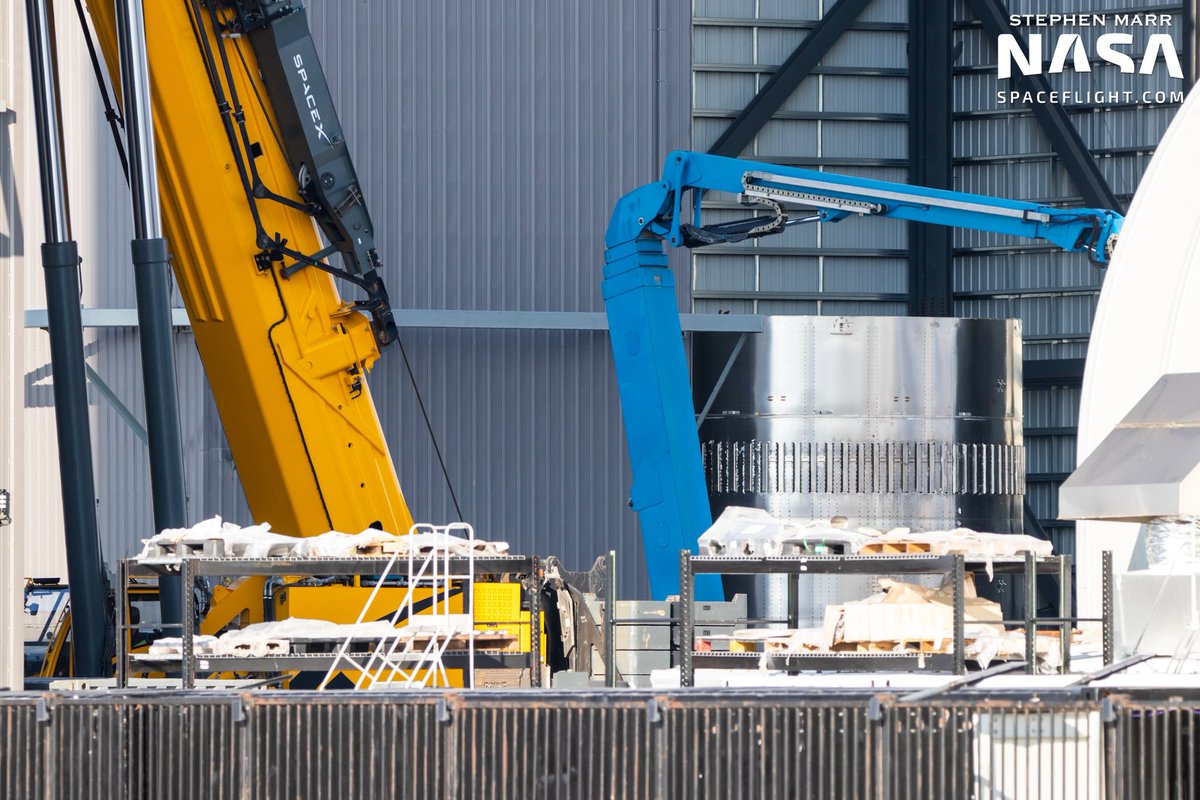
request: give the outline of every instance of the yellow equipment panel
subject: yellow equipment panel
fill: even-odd
[[[474,594],[474,626],[476,630],[502,630],[519,632],[519,641],[511,649],[528,653],[530,646],[530,612],[520,610],[525,587],[518,583],[476,583]],[[543,639],[543,653],[545,652]]]
[[[340,624],[355,623],[374,588],[369,585],[357,586],[291,586],[276,592],[273,604],[276,618],[294,617],[327,620]],[[509,631],[519,630],[519,641],[509,649],[521,652],[529,651],[529,612],[520,610],[523,588],[518,583],[475,584],[474,617],[476,630],[501,629]],[[406,597],[407,589],[402,587],[384,587],[374,599],[364,621],[388,620]],[[432,686],[463,687],[464,681],[463,670],[447,670],[447,683],[436,677],[430,680]],[[414,601],[419,613],[428,613],[432,588],[419,587],[414,590]],[[462,592],[455,592],[450,596],[448,613],[464,613]],[[352,684],[359,677],[356,671],[346,670],[342,672]],[[524,621],[522,627],[512,624],[514,620]],[[403,682],[403,675],[395,679]]]
[[[351,624],[356,622],[373,589],[372,585],[358,586],[298,586],[288,587],[274,594],[275,619],[294,618],[327,620],[339,624]],[[408,589],[401,587],[383,587],[372,603],[363,621],[387,621],[405,599]],[[428,613],[428,608],[421,607],[429,602],[432,590],[426,586],[413,589],[414,604],[420,613]],[[454,592],[450,598],[448,613],[463,614],[462,592]],[[442,598],[439,598],[439,613],[442,607]]]

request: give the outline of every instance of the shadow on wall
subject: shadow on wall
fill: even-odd
[[[25,391],[25,408],[54,408],[54,399],[52,378],[53,372],[51,362],[48,361],[42,365],[26,373],[24,377]],[[93,341],[85,344],[83,348],[85,360],[99,352],[99,341]],[[90,380],[87,384],[87,401],[89,406],[96,405],[95,389]]]
[[[0,215],[4,224],[0,226],[0,256],[18,256],[24,254],[24,240],[19,201],[15,189],[15,172],[13,166],[10,128],[16,121],[16,114],[14,110],[8,109],[0,112],[0,187],[6,187],[0,194],[4,203]]]

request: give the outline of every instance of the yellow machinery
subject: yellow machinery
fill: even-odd
[[[277,134],[255,58],[247,38],[215,35],[212,20],[232,22],[234,14],[216,2],[163,1],[144,4],[164,228],[173,251],[173,269],[253,517],[281,532],[302,536],[337,530],[356,532],[373,526],[395,533],[406,533],[412,525],[365,375],[381,354],[369,320],[341,298],[330,274],[312,267],[284,277],[286,262],[264,259],[241,175],[250,160],[265,186],[300,205],[305,204]],[[255,204],[261,228],[301,253],[318,253],[322,247],[312,215],[274,200]],[[94,0],[89,5],[100,44],[110,68],[118,63],[115,13],[112,0]],[[218,88],[228,103],[240,98],[247,141],[260,155],[233,152],[225,125],[237,125],[213,98]],[[231,71],[211,70],[205,61],[223,47],[230,56]]]
[[[357,581],[347,586],[318,586],[284,582],[270,589],[272,617],[278,619],[289,617],[324,619],[341,624],[355,622],[371,592],[371,586]],[[519,630],[518,638],[508,650],[528,653],[530,645],[530,611],[521,609],[524,591],[522,584],[514,582],[476,583],[474,593],[476,630]],[[265,620],[261,581],[241,580],[230,586],[219,584],[214,587],[211,610],[201,621],[200,634],[213,635],[228,627],[239,628]],[[124,632],[127,652],[145,652],[149,644],[148,634],[152,636],[160,623],[155,616],[159,596],[157,583],[131,579],[127,591],[126,618],[135,624]],[[69,607],[52,619],[44,637],[45,650],[35,677],[49,679],[74,675],[70,638],[71,618]],[[381,589],[367,613],[367,619],[388,618],[402,600],[405,589]],[[451,596],[448,613],[462,613],[462,598]],[[451,686],[462,686],[461,670],[448,670]],[[417,605],[430,594],[428,589],[415,591]],[[207,675],[211,678],[232,679],[240,676],[230,673]],[[165,677],[162,673],[139,673],[133,677]],[[353,684],[358,673],[346,671],[347,679]],[[65,586],[57,584],[50,587],[65,592]],[[544,634],[541,647],[545,650]]]
[[[35,674],[27,671],[27,676],[45,679],[64,678],[76,674],[73,649],[70,645],[72,629],[72,617],[69,603],[64,602],[60,613],[47,620],[45,634],[41,639],[44,643],[45,649]],[[134,627],[124,632],[128,652],[145,652],[148,647],[147,633],[156,629],[161,623],[157,621],[159,602],[159,590],[157,584],[134,580],[127,587],[126,619],[142,623],[142,628]],[[66,585],[57,583],[56,579],[40,580],[29,579],[26,589],[26,609],[29,614],[31,589],[42,592],[59,590],[66,599]],[[244,624],[262,621],[261,610],[257,617],[247,619]],[[162,677],[162,674],[146,674],[142,677]],[[206,620],[210,625],[216,623],[215,619],[210,622]]]
[[[356,532],[370,527],[406,534],[412,523],[365,377],[394,333],[366,209],[309,35],[302,4],[267,0],[161,0],[144,5],[163,223],[173,254],[173,268],[253,518],[283,533],[305,537],[333,530]],[[292,586],[271,593],[268,604],[277,617],[297,616],[353,622],[369,590],[358,585]],[[207,633],[262,619],[264,579],[245,578],[229,587],[218,587],[200,631]],[[519,618],[521,596],[516,584],[480,584],[475,593],[480,625]],[[117,16],[113,0],[88,2],[99,44],[119,89]],[[334,284],[334,273],[367,290],[368,302],[343,300]],[[396,608],[405,589],[389,587],[377,597],[380,608]],[[330,255],[342,257],[343,269],[331,266]]]

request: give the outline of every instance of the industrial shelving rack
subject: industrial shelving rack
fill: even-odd
[[[125,618],[129,578],[178,576],[183,587],[191,587],[197,577],[367,576],[383,574],[391,559],[386,557],[304,558],[246,558],[195,556],[187,555],[176,561],[160,563],[140,563],[135,559],[122,560],[118,566],[118,601],[116,605],[117,651],[117,685],[126,688],[130,670],[180,673],[182,688],[194,688],[197,672],[276,673],[298,671],[327,671],[338,657],[338,651],[253,657],[202,654],[198,656],[193,652],[196,628],[194,591],[183,591],[183,622],[175,626],[182,630],[182,658],[136,658],[129,652],[127,632],[133,628]],[[541,685],[541,652],[540,564],[537,556],[476,556],[471,559],[475,576],[523,575],[525,592],[530,612],[530,647],[527,653],[474,650],[475,668],[527,668],[530,672],[530,685]],[[450,651],[442,659],[449,668],[466,668],[469,654]],[[452,558],[449,563],[458,571],[467,567],[468,558]],[[369,659],[370,653],[354,654]]]
[[[1103,577],[1104,611],[1100,620],[1065,616],[1052,618],[1036,617],[1036,577],[1045,567],[1055,572],[1060,582],[1060,609],[1070,609],[1071,587],[1071,556],[1065,555],[1036,558],[1032,553],[1021,557],[972,558],[961,555],[855,555],[748,557],[697,556],[686,550],[680,552],[680,600],[682,624],[680,670],[681,686],[694,686],[695,669],[757,669],[765,663],[768,669],[792,671],[916,671],[965,673],[965,574],[991,568],[994,574],[1024,574],[1026,590],[1024,619],[1000,621],[1007,625],[1023,624],[1026,631],[1053,626],[1059,629],[1063,673],[1069,671],[1071,628],[1078,622],[1102,622],[1104,665],[1112,664],[1113,619],[1111,553],[1105,552]],[[952,653],[749,653],[695,650],[695,617],[694,576],[698,574],[733,575],[786,575],[788,579],[788,628],[799,628],[799,579],[805,575],[911,575],[938,574],[951,576],[953,633]],[[1025,667],[1031,674],[1035,667],[1035,639],[1027,635]]]

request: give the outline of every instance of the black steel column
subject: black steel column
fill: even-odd
[[[615,550],[609,550],[606,562],[605,635],[605,685],[609,688],[617,687],[616,647],[617,627],[616,623],[617,607],[617,579],[616,556]]]
[[[155,532],[187,526],[182,451],[175,372],[169,286],[170,260],[167,243],[162,235],[142,0],[119,0],[116,4],[124,119],[135,232],[132,249],[142,362]],[[160,603],[164,622],[175,622],[180,620],[180,581],[160,579]]]
[[[908,56],[909,66],[909,184],[942,189],[953,189],[952,70],[954,56],[952,3],[910,0]],[[909,254],[909,314],[916,316],[954,316],[953,294],[952,228],[911,222],[908,226]]]
[[[72,643],[76,676],[95,677],[111,674],[105,659],[111,637],[107,606],[107,590],[96,519],[94,482],[79,295],[78,250],[71,233],[66,181],[62,156],[61,117],[58,92],[53,19],[46,0],[27,0],[26,5],[45,234],[41,251],[45,277],[59,461],[72,618]]]
[[[1181,39],[1179,46],[1183,54],[1184,84],[1185,91],[1189,91],[1197,82],[1197,71],[1200,67],[1200,43],[1197,39],[1197,21],[1200,16],[1200,0],[1184,0],[1181,15]]]

